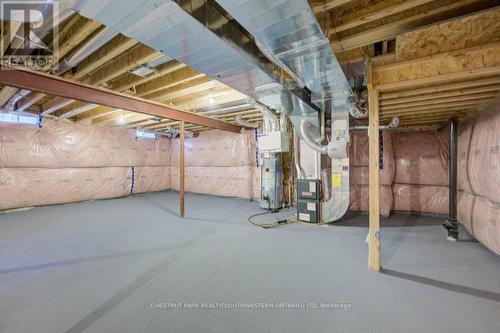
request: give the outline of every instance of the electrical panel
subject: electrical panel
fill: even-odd
[[[311,223],[321,223],[321,200],[322,196],[321,191],[321,184],[320,180],[297,180],[297,216],[298,220]]]

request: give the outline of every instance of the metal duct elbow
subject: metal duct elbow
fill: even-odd
[[[271,131],[275,131],[279,130],[280,126],[279,125],[279,121],[276,115],[265,105],[251,98],[248,98],[246,103],[258,109],[262,112],[264,118],[265,128],[265,133],[267,129],[268,130]]]
[[[351,116],[352,117],[356,119],[366,119],[368,116],[360,110],[358,106],[355,104],[351,104],[349,108],[349,113]]]
[[[251,128],[255,129],[259,128],[259,124],[255,123],[252,123],[247,121],[243,119],[242,119],[241,115],[239,115],[234,118],[236,119],[234,119],[237,124],[243,127]]]
[[[387,129],[391,129],[399,127],[400,123],[400,118],[398,117],[393,117],[391,121],[387,127]]]
[[[311,136],[310,132],[309,131],[310,123],[306,120],[302,120],[300,124],[300,136],[305,143],[312,149],[316,151],[321,154],[325,155],[328,154],[328,146],[326,145],[322,145],[314,140]]]
[[[7,112],[11,112],[16,111],[16,107],[18,102],[24,98],[25,98],[31,93],[29,92],[31,91],[22,89],[23,90],[18,90],[18,91],[8,102],[6,106],[6,110]]]

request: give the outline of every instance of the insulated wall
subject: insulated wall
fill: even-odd
[[[440,132],[430,130],[422,131],[384,131],[381,138],[383,155],[381,162],[382,167],[380,171],[380,212],[382,216],[388,216],[393,211],[402,211],[445,215],[448,211],[448,137],[446,129]],[[350,154],[350,211],[368,211],[369,155],[368,137],[366,132],[354,132],[351,137]]]
[[[48,120],[43,122],[42,127],[0,123],[0,210],[25,207],[66,203],[97,199],[120,197],[131,194],[166,190],[179,188],[179,140],[163,138],[156,139],[136,138],[135,130],[115,129],[74,124],[66,121],[56,121]],[[255,161],[255,141],[253,131],[243,131],[241,135],[219,131],[209,131],[192,138],[186,139],[185,159],[186,163],[186,191],[190,192],[249,199],[254,196],[253,182]]]
[[[252,199],[254,195],[253,184],[253,176],[256,162],[255,149],[255,140],[253,131],[242,130],[242,134],[236,134],[214,130],[200,133],[199,137],[187,138],[185,142],[185,190],[190,192],[248,199]],[[171,171],[172,189],[179,190],[179,140],[172,140],[171,153]]]
[[[0,210],[23,207],[58,204],[97,199],[118,197],[140,192],[166,190],[170,188],[170,140],[165,138],[154,140],[136,138],[134,130],[111,129],[74,124],[66,121],[45,120],[40,128],[34,126],[0,123],[0,191],[1,195]]]
[[[458,186],[459,190],[458,201],[458,220],[474,237],[494,252],[500,255],[500,104],[498,103],[489,110],[482,111],[477,117],[459,125],[458,156]]]
[[[349,209],[352,211],[368,211],[369,162],[368,137],[366,132],[353,132],[351,136],[350,157],[350,205]],[[383,166],[380,172],[380,214],[383,216],[389,216],[393,206],[393,200],[392,185],[395,173],[395,168],[393,147],[391,134],[385,130],[382,135],[383,147]]]
[[[448,191],[449,175],[448,171],[449,151],[449,130],[445,129],[441,131],[428,130],[407,132],[408,131],[396,131],[392,133],[395,164],[395,174],[393,187],[394,199],[394,210],[446,215],[448,211]]]

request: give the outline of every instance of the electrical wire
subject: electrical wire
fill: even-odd
[[[255,214],[253,215],[248,218],[248,222],[249,222],[255,226],[265,229],[270,229],[278,227],[283,225],[296,223],[298,221],[289,219],[288,218],[279,220],[273,223],[257,223],[252,220],[256,217],[263,216],[271,214],[275,214],[275,212],[271,211],[262,213]]]

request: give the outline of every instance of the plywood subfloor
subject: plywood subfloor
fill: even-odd
[[[113,200],[40,208],[0,216],[0,332],[323,332],[500,332],[500,259],[476,242],[447,242],[439,219],[398,214],[382,222],[382,261],[385,271],[380,274],[367,271],[366,216],[348,216],[344,223],[327,227],[292,225],[272,230],[259,229],[247,223],[247,216],[259,211],[256,202],[196,195],[187,195],[187,218],[181,222],[176,213],[178,194],[167,192]],[[237,309],[194,310],[186,309],[153,309],[158,303],[180,303],[252,303],[350,303],[350,310],[300,309],[251,310]]]

